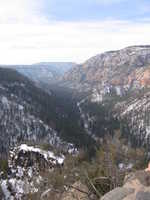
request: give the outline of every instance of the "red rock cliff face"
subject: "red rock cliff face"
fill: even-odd
[[[141,76],[140,82],[142,86],[149,86],[150,84],[150,69],[148,69],[144,71],[143,76],[142,78]]]
[[[150,84],[150,46],[134,46],[132,47],[128,47],[124,49],[117,51],[113,51],[104,53],[96,56],[86,61],[84,64],[76,66],[72,69],[64,76],[64,80],[73,83],[74,87],[78,86],[83,86],[84,84],[88,84],[88,88],[99,85],[100,86],[107,84],[107,85],[118,86],[122,85],[124,86],[128,85],[129,88],[142,87],[149,86]]]

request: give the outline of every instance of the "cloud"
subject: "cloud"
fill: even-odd
[[[71,22],[65,21],[54,21],[47,19],[47,13],[45,12],[46,0],[0,0],[0,56],[0,63],[9,64],[28,64],[43,61],[69,61],[82,62],[90,57],[107,50],[112,50],[122,48],[126,46],[140,44],[150,44],[150,36],[149,38],[150,28],[149,23],[150,19],[148,17],[142,18],[136,22],[110,19],[104,20],[88,21],[89,19]],[[109,4],[122,2],[127,0],[93,0],[95,2],[101,4],[105,3]],[[48,11],[46,12],[50,12],[48,18],[51,14],[49,7],[51,8],[52,4],[49,4]],[[71,0],[62,0],[62,2],[71,2]],[[142,9],[143,13],[147,7],[143,7]],[[81,14],[79,12],[75,10],[75,14]],[[91,3],[92,0],[86,0]],[[53,0],[48,0],[55,3]]]
[[[0,41],[0,63],[10,64],[14,64],[18,63],[27,64],[43,61],[71,61],[82,62],[94,55],[108,50],[113,50],[122,48],[128,46],[133,45],[146,44],[150,44],[150,40],[149,36],[150,30],[149,22],[133,22],[127,21],[109,20],[104,21],[86,22],[54,22],[47,24],[42,25],[40,24],[16,24],[12,25],[8,24],[1,24]]]
[[[39,18],[42,22],[44,20],[41,14],[43,6],[42,0],[0,0],[0,24],[21,23],[35,23],[39,22]]]
[[[95,0],[95,3],[106,5],[108,5],[120,3],[127,1],[128,0]],[[92,2],[92,0],[88,0],[91,2]]]

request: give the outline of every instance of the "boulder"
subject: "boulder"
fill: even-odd
[[[124,183],[123,187],[119,187],[115,189],[104,195],[101,199],[102,200],[150,200],[150,172],[142,171],[137,171],[137,172],[129,174],[129,175],[125,177]]]
[[[129,195],[134,192],[134,189],[130,188],[123,188],[119,187],[111,191],[105,195],[103,195],[105,196],[100,199],[102,200],[122,200]]]
[[[75,200],[79,199],[86,200],[88,199],[88,188],[79,181],[75,183],[74,183],[70,189],[63,194],[62,200]]]

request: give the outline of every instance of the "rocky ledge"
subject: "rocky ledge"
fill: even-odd
[[[115,189],[104,195],[101,199],[102,200],[150,200],[150,172],[141,171],[137,171],[137,172],[129,174],[130,175],[126,176],[123,187],[119,187]]]
[[[40,175],[43,174],[52,170],[57,167],[60,167],[63,163],[64,159],[63,155],[58,156],[54,155],[54,153],[50,151],[46,151],[36,147],[25,145],[27,144],[23,144],[19,146],[10,151],[10,154],[8,162],[8,174],[4,176],[3,172],[0,173],[0,187],[2,191],[0,191],[0,195],[0,199],[5,200],[19,200],[28,199],[27,195],[37,193],[45,183],[44,176]]]

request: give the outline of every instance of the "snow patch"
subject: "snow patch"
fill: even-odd
[[[53,159],[54,159],[53,163],[55,164],[59,163],[57,164],[63,164],[65,156],[64,158],[63,154],[61,157],[57,156],[55,156],[53,152],[49,151],[45,151],[40,149],[41,148],[36,148],[31,146],[25,145],[27,144],[22,144],[19,148],[19,150],[24,152],[24,153],[29,151],[41,154],[47,161],[52,158]]]

